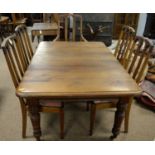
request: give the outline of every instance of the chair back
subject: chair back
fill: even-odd
[[[20,51],[20,47],[16,37],[14,33],[14,35],[8,37],[4,40],[2,44],[2,49],[7,63],[13,82],[16,89],[19,84],[23,76],[26,69],[26,67],[24,63],[23,62],[23,57]]]
[[[28,66],[33,56],[33,52],[31,43],[30,39],[28,35],[27,28],[25,25],[20,25],[16,27],[15,30],[16,36],[19,38],[17,38],[20,44],[21,48],[22,48],[24,53],[23,53],[25,57],[25,60]]]
[[[131,27],[126,25],[125,24],[122,28],[119,38],[116,48],[115,53],[114,52],[115,57],[119,60],[122,65],[124,65],[125,58],[128,52],[131,47],[132,42],[135,36],[135,30]]]
[[[43,22],[46,23],[51,23],[51,13],[43,13]]]
[[[58,31],[57,36],[55,40],[55,41],[60,39],[61,27],[61,22],[65,23],[64,24],[64,40],[67,41],[76,41],[76,36],[77,36],[81,37],[78,39],[81,41],[86,41],[86,40],[83,35],[82,30],[83,32],[82,27],[82,16],[81,16],[77,14],[64,14],[66,15],[61,15],[59,16],[58,25]]]
[[[142,79],[142,77],[143,77],[146,70],[147,64],[148,66],[148,61],[150,56],[153,51],[153,45],[150,41],[149,39],[143,37],[137,36],[136,36],[132,44],[128,54],[126,57],[126,62],[124,66],[125,68],[128,72],[138,84]]]

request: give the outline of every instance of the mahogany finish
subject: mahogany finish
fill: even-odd
[[[18,87],[16,92],[17,96],[25,98],[29,100],[33,100],[34,104],[32,103],[29,105],[30,115],[33,126],[34,131],[34,135],[36,139],[40,139],[41,132],[40,130],[39,115],[37,105],[35,100],[47,98],[51,100],[63,101],[68,100],[84,100],[88,101],[100,99],[111,98],[120,98],[122,104],[127,104],[123,102],[129,98],[141,92],[141,90],[136,83],[129,75],[121,65],[116,59],[109,51],[109,50],[103,43],[95,42],[41,42],[39,45],[30,65],[26,71],[23,79]],[[115,121],[115,125],[113,135],[118,135],[121,123],[122,122],[118,123]],[[119,112],[116,116],[115,120],[119,120],[124,116],[120,114],[125,110],[120,111],[118,106],[118,110]]]

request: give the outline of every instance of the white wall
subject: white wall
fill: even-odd
[[[148,13],[140,13],[138,24],[137,33],[137,35],[143,36],[144,31],[146,22],[147,14]]]

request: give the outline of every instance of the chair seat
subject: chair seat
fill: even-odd
[[[104,100],[97,100],[93,102],[96,104],[104,104],[113,103],[117,103],[118,101],[118,99],[106,99]]]
[[[48,100],[40,100],[40,105],[46,107],[61,107],[63,105],[61,104],[63,103],[54,101]]]

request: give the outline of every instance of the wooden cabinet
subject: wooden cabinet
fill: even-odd
[[[113,25],[114,15],[113,13],[81,13],[80,15],[82,16],[83,20],[83,34],[85,38],[89,41],[100,41],[104,42],[107,46],[111,45],[112,41],[112,37],[113,33],[112,34],[113,29]]]
[[[123,25],[128,25],[132,27],[136,30],[137,30],[139,15],[138,13],[117,13],[115,14],[114,15],[113,33],[113,39],[118,39],[121,29]]]

